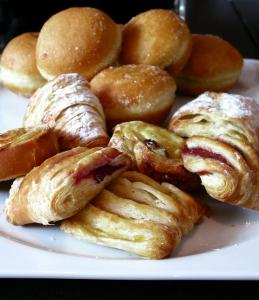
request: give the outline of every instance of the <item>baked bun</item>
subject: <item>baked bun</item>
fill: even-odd
[[[177,86],[177,90],[182,93],[188,95],[198,95],[203,92],[208,91],[222,92],[227,91],[234,86],[238,79],[243,65],[243,59],[239,51],[226,41],[219,37],[211,35],[192,34],[193,45],[191,55],[183,70],[176,76]],[[170,74],[170,68],[168,70]]]
[[[179,242],[182,236],[190,231],[193,227],[202,217],[204,213],[204,208],[190,196],[177,188],[170,184],[159,184],[150,178],[138,172],[126,172],[116,179],[77,215],[62,222],[61,228],[64,232],[69,233],[80,239],[124,250],[147,258],[156,259],[160,259],[169,256]]]
[[[36,59],[35,55],[38,33],[33,32],[22,34],[16,37],[9,42],[2,53],[0,66],[1,70],[1,80],[5,87],[11,90],[15,93],[25,96],[29,96],[33,94],[35,90],[42,86],[45,82],[45,81],[40,74],[36,66]]]
[[[153,9],[142,13],[134,17],[125,26],[123,32],[122,60],[124,64],[149,64],[159,66],[163,68],[169,66],[174,73],[179,72],[184,66],[191,52],[191,35],[185,22],[181,19],[173,12],[169,10],[159,9]]]
[[[90,84],[92,90],[101,101],[106,117],[108,127],[111,128],[118,123],[134,120],[140,120],[157,124],[161,124],[169,112],[171,108],[175,95],[176,84],[174,80],[167,72],[156,66],[146,65],[125,65],[118,67],[110,67],[102,71],[93,78]]]
[[[181,157],[181,151],[184,147],[184,139],[166,129],[140,121],[132,121],[116,125],[114,132],[108,145],[115,148],[122,152],[126,153],[132,158],[132,169],[138,170],[143,173],[151,177],[159,182],[169,182],[184,190],[193,190],[200,187],[200,181],[198,176],[189,172],[183,167],[183,163]]]
[[[61,74],[74,72],[83,75],[86,79],[90,79],[101,70],[116,61],[121,47],[121,26],[117,25],[108,15],[98,9],[87,7],[73,7],[60,12],[52,16],[43,26],[39,35],[36,54],[38,68],[43,77],[49,80]]]
[[[122,172],[126,170],[129,164],[129,159],[126,154],[121,154],[118,150],[111,148],[96,148],[88,149],[84,147],[79,147],[60,153],[48,159],[38,167],[35,168],[22,179],[17,179],[12,185],[9,198],[6,204],[6,213],[8,221],[17,225],[22,225],[32,223],[39,223],[45,225],[71,216],[75,214],[79,211],[103,189],[110,181],[118,176]]]
[[[77,74],[63,74],[46,84],[33,95],[30,100],[24,118],[24,127],[30,127],[45,124],[53,128],[58,138],[61,149],[70,149],[79,146],[85,146],[91,148],[99,146],[106,146],[108,142],[109,138],[106,132],[105,118],[102,107],[99,100],[91,91],[88,83],[85,78]]]
[[[39,127],[31,128],[21,128],[13,130],[0,134],[0,181],[13,179],[26,174],[33,168],[41,164],[46,159],[54,155],[58,152],[58,146],[57,139],[53,132],[50,128],[43,126]]]

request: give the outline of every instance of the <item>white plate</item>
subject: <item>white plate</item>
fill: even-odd
[[[230,206],[213,200],[207,200],[212,209],[212,216],[196,227],[190,234],[186,236],[170,258],[158,261],[144,260],[121,251],[94,245],[77,240],[59,230],[58,226],[51,226],[45,227],[36,225],[21,227],[11,225],[7,223],[3,212],[4,202],[8,195],[8,190],[11,183],[0,183],[0,277],[7,277],[68,278],[111,279],[259,279],[259,212]],[[2,131],[20,126],[24,110],[26,106],[26,99],[19,97],[0,87],[0,130]],[[259,61],[253,60],[246,60],[243,72],[239,83],[233,92],[256,97],[259,103]],[[178,98],[174,108],[184,103],[184,99]]]

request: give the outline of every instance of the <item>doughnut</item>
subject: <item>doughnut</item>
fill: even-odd
[[[211,35],[192,34],[192,42],[193,46],[190,58],[184,68],[176,77],[178,91],[187,95],[198,95],[206,91],[222,92],[227,91],[234,86],[238,79],[243,65],[243,59],[238,50],[234,48],[231,44],[219,37]],[[168,70],[170,74],[170,68]]]
[[[103,12],[97,9],[88,7],[74,7],[62,11],[50,17],[43,26],[40,32],[36,52],[37,65],[41,75],[49,81],[58,75],[66,73],[78,73],[89,80],[98,72],[116,61],[121,47],[121,26],[117,25],[110,17]]]
[[[34,32],[27,32],[29,33],[24,33],[12,39],[6,46],[1,57],[0,67],[1,71],[1,80],[4,86],[9,89],[18,94],[28,97],[32,95],[34,91],[43,85],[45,81],[40,74],[36,66],[35,52],[38,35],[38,33]]]
[[[137,120],[144,121],[155,124],[161,124],[169,112],[171,108],[174,99],[176,86],[174,80],[167,72],[156,66],[146,65],[125,65],[118,67],[110,67],[102,71],[93,78],[90,83],[90,87],[100,100],[103,106],[108,128],[110,129],[115,125],[122,122]]]

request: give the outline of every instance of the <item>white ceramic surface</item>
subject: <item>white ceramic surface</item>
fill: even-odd
[[[58,226],[51,226],[45,227],[34,225],[22,227],[14,226],[6,222],[3,210],[5,200],[8,196],[8,191],[12,182],[0,183],[0,277],[9,277],[66,278],[115,279],[259,279],[259,212],[231,206],[209,199],[204,195],[200,195],[211,207],[212,215],[194,229],[190,234],[186,236],[170,258],[158,261],[145,260],[121,251],[95,245],[77,240],[59,230]],[[4,88],[0,88],[0,131],[21,126],[23,113],[26,107],[27,99],[15,95]],[[255,97],[259,103],[259,61],[253,60],[246,60],[240,81],[232,92]],[[174,106],[174,110],[183,104],[188,98],[178,98]]]

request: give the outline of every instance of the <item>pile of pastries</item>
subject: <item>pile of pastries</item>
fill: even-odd
[[[203,186],[212,198],[228,203],[259,210],[259,105],[252,98],[223,93],[231,88],[238,80],[243,63],[242,56],[232,45],[216,36],[191,34],[186,23],[170,10],[154,9],[137,15],[124,25],[117,24],[106,14],[97,8],[68,8],[52,16],[43,26],[39,33],[26,33],[13,39],[5,48],[1,58],[1,80],[6,87],[19,94],[30,96],[23,121],[23,127],[0,134],[0,181],[14,179],[5,208],[7,220],[16,225],[35,223],[46,225],[55,223],[60,225],[61,230],[83,240],[124,250],[148,258],[157,259],[169,256],[181,240],[205,215],[207,206],[190,194]],[[167,127],[163,125],[172,107],[176,89],[182,93],[199,97],[181,107],[171,118]]]

